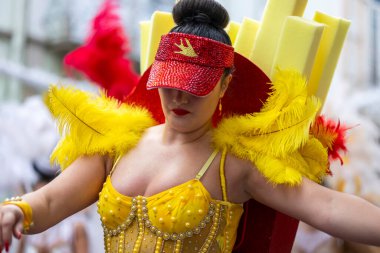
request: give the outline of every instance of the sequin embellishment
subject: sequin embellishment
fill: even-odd
[[[180,44],[174,44],[182,51],[176,51],[173,53],[176,53],[184,55],[190,57],[198,57],[198,56],[195,51],[190,42],[186,37],[185,40],[187,44],[187,46],[184,45],[182,39],[180,40]]]

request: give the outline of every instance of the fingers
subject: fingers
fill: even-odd
[[[15,238],[19,238],[21,234],[20,232],[22,229],[22,214],[21,210],[18,210],[18,207],[13,206],[9,205],[1,208],[0,217],[0,242],[1,250],[5,249],[7,253],[12,242],[12,234],[18,235]]]
[[[14,238],[15,236],[18,240],[21,239],[23,228],[23,223],[22,219],[19,219],[19,220],[15,226],[14,227],[13,232]]]
[[[2,215],[1,226],[1,231],[3,244],[6,251],[8,250],[10,245],[11,245],[12,239],[12,235],[13,227],[15,223],[15,216],[14,214],[10,212],[7,212]]]

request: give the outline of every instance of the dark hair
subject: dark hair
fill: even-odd
[[[175,32],[191,34],[212,39],[228,45],[232,45],[230,38],[224,29],[229,24],[229,15],[226,9],[219,3],[214,0],[180,0],[173,8],[172,12],[174,21],[177,25],[169,32]],[[227,68],[224,73],[224,77],[231,73],[233,68]]]
[[[32,166],[38,177],[38,181],[49,182],[53,180],[59,173],[59,169],[56,167],[51,168],[49,163],[46,163],[46,161],[42,159],[39,160],[36,160],[32,161]]]

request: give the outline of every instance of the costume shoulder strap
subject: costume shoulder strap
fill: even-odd
[[[222,193],[223,199],[223,201],[228,201],[227,189],[225,173],[225,163],[227,154],[227,150],[225,148],[222,152],[219,169],[221,170],[219,171],[220,177],[220,181]]]
[[[51,160],[56,162],[64,169],[80,156],[84,155],[103,154],[109,154],[116,157],[132,148],[139,140],[145,129],[156,124],[148,112],[148,111],[140,107],[123,104],[115,100],[104,95],[99,96],[70,87],[60,87],[52,86],[47,93],[45,97],[45,101],[53,116],[56,119],[61,138],[51,156]]]
[[[215,158],[218,153],[218,150],[214,150],[213,152],[205,163],[197,174],[195,178],[195,179],[200,180],[206,172]]]
[[[318,182],[327,171],[328,161],[326,148],[316,139],[310,137],[309,129],[320,107],[319,99],[308,95],[306,81],[297,71],[283,71],[279,70],[272,83],[272,92],[260,112],[227,118],[222,121],[214,132],[214,143],[217,149],[224,149],[242,159],[250,160],[269,181],[276,184],[299,184],[304,176]]]

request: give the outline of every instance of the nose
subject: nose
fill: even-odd
[[[173,89],[173,102],[177,104],[184,104],[188,103],[188,97],[187,93],[179,90]]]

